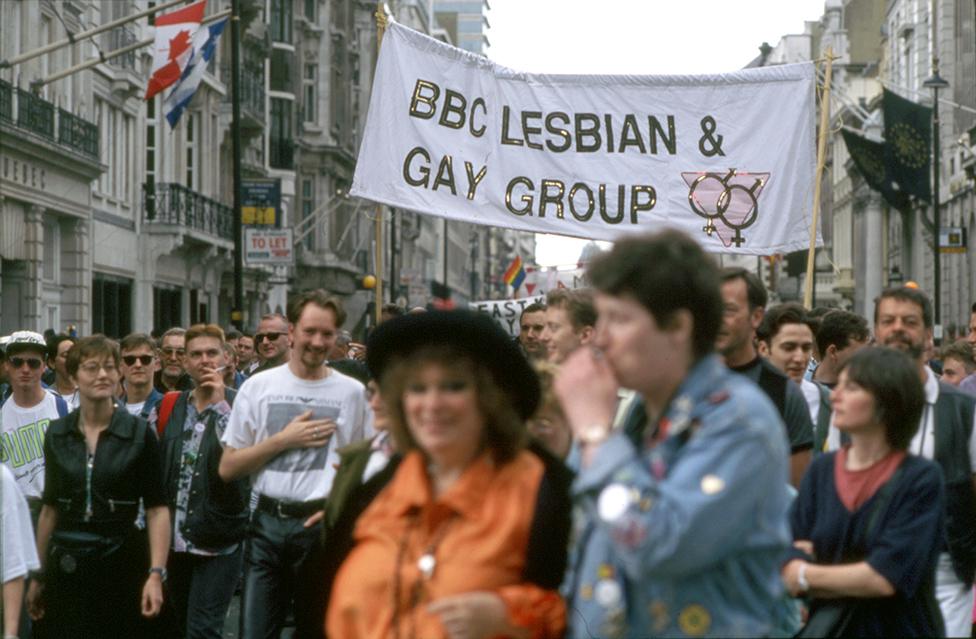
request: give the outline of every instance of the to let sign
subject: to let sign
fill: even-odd
[[[294,261],[294,253],[293,232],[292,228],[280,229],[265,229],[247,228],[245,232],[245,262],[250,265],[266,264],[271,265],[291,265]]]

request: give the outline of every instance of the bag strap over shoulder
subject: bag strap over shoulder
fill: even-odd
[[[181,394],[181,391],[170,391],[165,394],[160,403],[159,416],[157,422],[157,435],[162,438],[175,405]]]

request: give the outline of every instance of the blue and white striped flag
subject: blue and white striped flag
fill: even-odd
[[[185,68],[173,90],[166,99],[164,107],[165,116],[172,129],[176,126],[183,112],[198,88],[210,61],[214,56],[219,38],[229,19],[225,19],[198,30],[194,35],[192,44],[193,48],[191,59]]]

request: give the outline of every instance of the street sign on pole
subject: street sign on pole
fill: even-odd
[[[280,228],[281,224],[281,217],[279,213],[281,209],[281,180],[269,178],[249,178],[242,181],[242,205],[241,212],[243,225],[272,226]]]
[[[245,232],[245,262],[249,265],[292,265],[294,261],[293,228],[275,229],[247,228]]]

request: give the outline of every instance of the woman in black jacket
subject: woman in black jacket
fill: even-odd
[[[100,334],[78,341],[68,353],[67,369],[79,392],[80,408],[51,424],[45,437],[45,482],[42,508],[37,529],[37,546],[42,568],[32,579],[28,599],[29,609],[44,637],[146,637],[149,633],[147,622],[161,611],[171,524],[163,490],[158,441],[145,422],[115,404],[114,395],[120,378],[118,344]],[[147,530],[140,530],[135,526],[140,498],[145,506]]]

